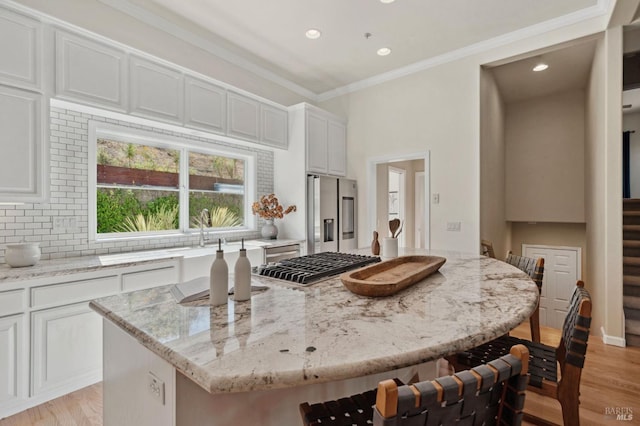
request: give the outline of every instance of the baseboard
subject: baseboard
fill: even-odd
[[[603,340],[603,343],[610,345],[621,347],[626,347],[626,339],[620,337],[610,336],[605,333],[605,331],[604,327],[601,327],[601,332]]]

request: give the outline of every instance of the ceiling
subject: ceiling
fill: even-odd
[[[380,77],[460,49],[481,48],[483,43],[494,46],[508,34],[512,39],[541,32],[604,13],[606,0],[400,0],[386,5],[376,0],[99,0],[106,4],[156,23],[164,29],[184,37],[185,31],[209,43],[214,43],[232,55],[291,82],[293,87],[318,95]],[[323,34],[318,40],[308,40],[304,34],[309,27],[319,29]],[[390,47],[393,53],[383,58],[375,53],[381,47]]]
[[[494,76],[504,102],[508,103],[517,102],[537,97],[549,95],[566,91],[584,89],[587,85],[590,74],[597,41],[593,39],[588,39],[536,55],[492,68]],[[533,67],[542,62],[550,66],[547,70],[537,72],[533,72]]]

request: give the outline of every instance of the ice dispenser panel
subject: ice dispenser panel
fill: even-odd
[[[324,219],[324,238],[323,242],[330,242],[334,241],[334,220],[332,219]]]
[[[342,210],[343,214],[342,219],[342,237],[344,240],[351,239],[355,238],[355,212],[354,203],[355,201],[353,197],[342,197]]]

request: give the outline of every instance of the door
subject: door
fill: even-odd
[[[425,222],[424,218],[425,216],[424,212],[425,206],[425,172],[415,172],[415,213],[414,215],[415,227],[414,248],[424,248],[424,232]]]
[[[388,171],[388,191],[389,195],[388,208],[388,220],[399,219],[401,223],[406,219],[405,212],[405,202],[406,198],[405,193],[406,188],[405,183],[405,170],[395,167],[389,166]],[[398,237],[398,247],[406,247],[404,235],[401,233]]]
[[[562,247],[530,245],[522,244],[522,254],[527,257],[537,258],[541,257],[545,259],[543,283],[540,300],[540,325],[561,329],[564,321],[571,296],[575,288],[576,281],[580,278],[580,271],[581,249],[574,247]]]
[[[23,363],[25,362],[25,355],[23,345],[23,315],[18,315],[0,318],[0,404],[6,403],[10,401],[20,399],[25,396],[24,385]]]

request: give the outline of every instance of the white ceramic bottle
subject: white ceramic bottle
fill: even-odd
[[[210,273],[210,304],[214,306],[226,304],[228,301],[228,266],[224,258],[224,253],[221,247],[221,242],[219,238],[219,247],[216,253],[216,257],[211,266]]]
[[[239,256],[235,264],[234,271],[234,300],[239,301],[249,300],[251,297],[251,265],[246,253],[246,249],[244,247],[244,239],[242,239],[242,245],[239,252]]]

